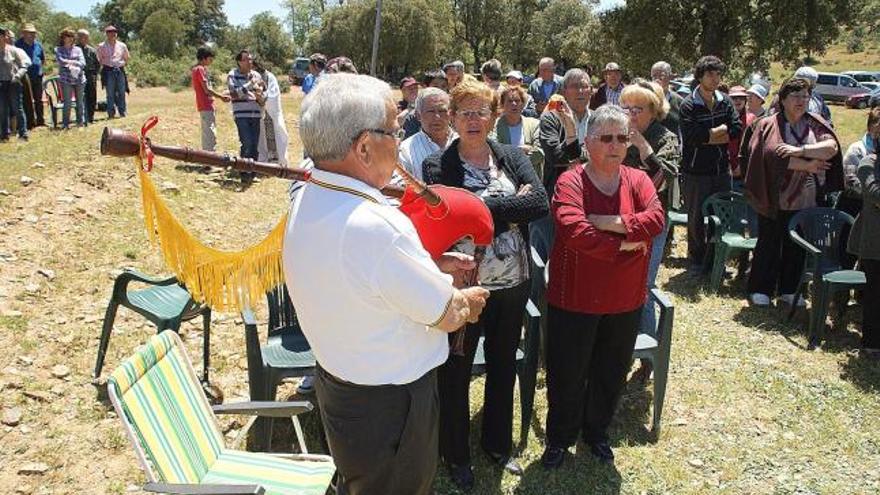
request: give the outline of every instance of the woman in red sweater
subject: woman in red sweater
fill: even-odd
[[[663,229],[665,215],[651,179],[642,171],[622,165],[629,143],[629,117],[619,106],[607,105],[592,112],[585,141],[590,163],[564,172],[557,182],[551,208],[557,231],[551,256],[548,292],[547,369],[548,395],[547,442],[542,461],[545,467],[554,468],[562,464],[566,450],[575,443],[580,432],[593,455],[603,462],[614,462],[607,431],[630,366],[640,320],[641,309],[646,299],[646,280],[652,239]]]

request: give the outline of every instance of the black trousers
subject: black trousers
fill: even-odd
[[[707,249],[706,236],[702,206],[706,199],[713,194],[731,190],[731,178],[728,172],[718,175],[699,175],[683,174],[683,194],[688,216],[687,235],[689,262],[693,265],[703,265]]]
[[[867,283],[863,291],[862,305],[863,311],[862,336],[862,347],[876,349],[880,349],[880,260],[864,259],[863,257],[860,261],[861,268],[866,274]]]
[[[576,313],[551,306],[548,310],[547,348],[546,353],[548,408],[546,430],[548,446],[566,448],[575,444],[580,430],[585,442],[589,444],[608,441],[607,431],[612,419],[630,367],[642,311],[642,307],[630,312],[608,315]]]
[[[86,73],[86,82],[84,91],[85,95],[85,108],[86,122],[90,123],[94,123],[94,115],[96,110],[97,100],[97,73]]]
[[[45,126],[44,115],[44,108],[42,99],[43,93],[42,83],[43,81],[43,76],[29,76],[35,117],[35,126]]]
[[[759,230],[759,235],[753,257],[748,284],[749,293],[760,293],[770,296],[795,293],[799,283],[805,260],[805,252],[791,240],[788,230],[788,222],[798,211],[787,211],[779,210],[775,220],[758,214]]]
[[[438,370],[438,385],[440,401],[440,454],[447,463],[458,465],[470,465],[470,407],[469,392],[474,356],[480,335],[484,334],[484,350],[486,369],[481,436],[481,445],[484,450],[504,456],[509,456],[512,449],[513,391],[516,374],[516,351],[522,327],[524,309],[529,295],[530,283],[527,281],[517,286],[506,289],[492,290],[478,323],[465,326],[464,357],[451,354],[448,359]]]
[[[435,369],[430,371],[414,382],[404,385],[361,386],[340,380],[318,366],[315,375],[315,386],[322,419],[331,453],[340,476],[337,493],[341,495],[426,495],[431,493],[437,465],[438,405]]]

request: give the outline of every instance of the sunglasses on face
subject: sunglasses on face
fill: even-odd
[[[617,143],[625,144],[629,142],[629,135],[619,134],[616,135],[612,134],[604,134],[600,135],[594,136],[594,138],[605,144],[609,144],[613,142],[616,138]]]

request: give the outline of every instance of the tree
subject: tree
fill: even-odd
[[[124,19],[132,31],[140,37],[147,19],[157,12],[161,11],[175,19],[180,21],[184,26],[182,30],[174,34],[174,38],[188,40],[192,39],[192,32],[195,28],[195,8],[193,0],[130,0],[123,12]]]
[[[289,36],[285,33],[281,21],[270,12],[266,11],[254,15],[251,19],[245,35],[246,45],[264,61],[268,61],[273,68],[286,70],[287,60],[292,52],[292,48]]]
[[[123,40],[127,40],[132,28],[125,18],[125,10],[131,2],[131,0],[109,0],[105,3],[101,4],[96,4],[92,9],[91,16],[97,20],[101,29],[109,25],[115,26],[118,31],[119,38]]]
[[[194,23],[192,31],[193,41],[204,43],[210,41],[218,41],[224,28],[228,25],[228,20],[223,10],[224,0],[194,0]]]
[[[3,0],[0,4],[0,21],[5,21],[22,22],[24,19],[24,15],[28,6],[32,3],[31,0]]]
[[[177,17],[175,12],[171,12],[164,9],[160,9],[149,15],[145,20],[139,32],[139,38],[142,42],[145,50],[160,57],[172,58],[177,55],[180,38],[180,33],[185,31],[185,26],[182,20]]]
[[[597,1],[586,2],[579,0],[552,0],[534,18],[532,38],[539,50],[538,56],[547,55],[553,57],[565,67],[572,67],[586,64],[590,61],[595,61],[601,55],[595,51],[595,33],[597,26],[595,17],[591,10],[591,5],[596,5]],[[531,63],[536,64],[537,59]]]
[[[477,69],[482,60],[494,57],[498,48],[500,40],[505,34],[506,26],[503,20],[507,5],[505,0],[452,0],[452,11],[457,22],[453,23],[455,37],[466,43],[472,53],[474,65]]]
[[[283,4],[289,11],[286,21],[290,27],[294,49],[300,54],[305,54],[306,44],[311,33],[319,29],[321,25],[321,17],[325,10],[324,0],[284,0]]]

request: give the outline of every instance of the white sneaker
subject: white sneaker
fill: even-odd
[[[771,301],[769,296],[765,294],[759,293],[752,293],[749,299],[751,304],[755,306],[769,306]]]
[[[793,304],[795,296],[794,294],[784,294],[779,297],[779,300],[789,306]],[[806,307],[806,301],[802,295],[798,298],[797,307]]]
[[[314,386],[313,384],[314,380],[314,376],[304,376],[301,381],[296,390],[298,394],[304,395],[308,395],[314,393]]]

